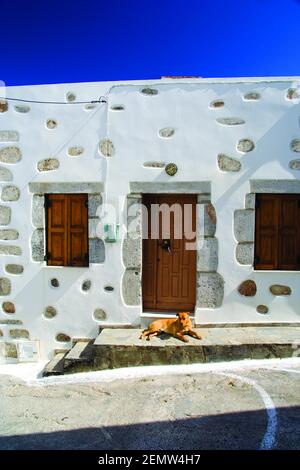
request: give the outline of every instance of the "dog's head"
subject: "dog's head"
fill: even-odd
[[[189,312],[179,312],[178,314],[177,312],[178,320],[183,330],[184,329],[190,329],[192,326],[191,321],[189,316]]]

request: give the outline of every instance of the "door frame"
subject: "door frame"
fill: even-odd
[[[124,236],[121,251],[124,269],[121,284],[121,293],[124,306],[129,308],[136,307],[143,316],[142,291],[142,214],[143,210],[142,203],[142,194],[192,194],[197,195],[197,284],[195,313],[200,309],[211,309],[218,308],[222,305],[224,294],[224,278],[217,272],[218,262],[218,243],[215,237],[217,218],[215,209],[211,201],[211,181],[170,181],[166,182],[156,181],[130,181],[129,185],[130,189],[127,195],[124,211],[125,223],[127,230]]]

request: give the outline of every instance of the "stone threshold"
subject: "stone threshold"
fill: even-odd
[[[254,322],[250,323],[201,323],[203,324],[198,323],[194,326],[197,328],[234,328],[265,327],[300,327],[300,322]],[[300,337],[299,340],[300,342]]]

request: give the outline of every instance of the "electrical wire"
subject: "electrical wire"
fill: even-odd
[[[7,100],[23,102],[29,103],[44,104],[66,105],[83,104],[107,103],[107,100],[102,95],[98,100],[84,101],[65,102],[53,101],[47,101],[29,100],[16,98],[6,97],[0,97],[0,100]]]

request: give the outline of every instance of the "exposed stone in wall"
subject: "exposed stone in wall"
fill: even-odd
[[[0,162],[5,163],[12,163],[10,164],[16,163],[20,161],[22,156],[20,149],[17,147],[12,147],[14,146],[10,147],[5,147],[0,150]]]
[[[283,285],[275,285],[277,284],[270,286],[270,290],[273,295],[278,296],[287,295],[291,295],[292,292],[290,287]]]
[[[217,219],[216,214],[215,208],[214,208],[213,204],[209,203],[205,203],[203,208],[204,216],[204,236],[211,237],[215,235]],[[201,207],[200,205],[200,210],[202,210]]]
[[[95,309],[93,316],[95,320],[106,320],[107,316],[106,312],[102,309],[100,308],[96,308],[98,309]]]
[[[22,251],[20,247],[11,245],[0,245],[0,255],[5,255],[20,256],[22,253]]]
[[[221,306],[223,301],[224,293],[224,282],[223,278],[220,274],[216,273],[205,273],[201,272],[197,274],[197,307],[202,308],[217,308]]]
[[[3,113],[7,111],[8,109],[8,102],[5,100],[0,100],[0,113]]]
[[[165,162],[153,161],[148,161],[143,163],[143,167],[148,168],[164,168],[166,164]]]
[[[252,193],[279,193],[277,194],[286,193],[300,193],[300,180],[296,179],[290,179],[286,180],[282,179],[275,180],[267,179],[260,179],[258,180],[250,180],[250,189]]]
[[[1,277],[0,280],[0,296],[3,296],[10,295],[11,291],[11,283],[9,279],[7,278]]]
[[[173,136],[175,132],[175,129],[170,127],[168,127],[159,130],[159,136],[163,138],[169,138]]]
[[[8,319],[2,320],[1,318],[0,323],[2,325],[21,325],[23,324],[22,321],[14,319]]]
[[[201,240],[201,244],[197,253],[197,271],[206,272],[213,272],[217,271],[218,263],[218,239],[211,237],[213,238],[205,238]]]
[[[57,159],[53,158],[47,158],[49,159],[40,160],[37,165],[38,171],[41,172],[50,171],[55,170],[59,168],[59,162]]]
[[[10,314],[14,314],[16,310],[15,311],[15,307],[14,303],[7,301],[2,303],[2,308],[5,313]]]
[[[99,181],[97,182],[33,182],[29,183],[29,192],[37,194],[47,194],[51,193],[55,194],[60,193],[76,193],[74,194],[83,193],[92,194],[99,193],[104,191],[104,184]]]
[[[243,119],[235,117],[226,117],[224,118],[217,118],[216,120],[219,124],[227,126],[232,126],[241,125],[245,124],[245,121]]]
[[[131,269],[129,268],[125,270],[122,281],[122,292],[125,305],[130,305],[132,306],[141,304],[142,295],[141,288],[141,271],[135,268]]]
[[[47,306],[45,309],[44,313],[44,317],[48,319],[50,319],[54,318],[57,314],[57,310],[52,306]]]
[[[197,234],[198,239],[201,237],[214,237],[216,230],[216,225],[217,221],[216,212],[214,206],[209,202],[202,202],[198,195],[197,208],[197,228],[198,236]]]
[[[22,265],[16,264],[7,264],[5,267],[5,271],[10,274],[16,274],[14,275],[22,274],[24,270],[24,267]]]
[[[10,223],[11,219],[11,208],[6,206],[0,206],[0,225],[7,225]]]
[[[260,99],[261,99],[261,97],[260,93],[256,92],[249,92],[244,95],[244,100],[247,101],[256,101]]]
[[[55,341],[62,342],[67,342],[71,341],[71,340],[70,336],[67,335],[63,333],[58,333],[60,334],[57,334],[55,339],[57,340]]]
[[[14,108],[15,111],[19,113],[28,113],[30,111],[30,107],[27,105],[15,105]]]
[[[297,152],[297,153],[300,152],[300,139],[293,139],[291,142],[290,146],[292,151]]]
[[[53,277],[50,281],[50,285],[55,288],[58,288],[59,287],[59,283],[58,279],[54,278]]]
[[[89,262],[92,263],[104,263],[105,259],[105,246],[103,240],[102,240],[98,238],[93,238],[95,239],[89,239]]]
[[[74,147],[69,147],[68,150],[68,155],[71,156],[77,156],[81,155],[84,151],[84,148],[80,146],[72,146]]]
[[[252,297],[256,295],[257,291],[257,287],[255,281],[251,280],[247,280],[243,282],[242,282],[238,288],[239,293],[244,296],[248,297]]]
[[[56,120],[52,119],[48,119],[46,122],[46,127],[49,129],[54,129],[57,125],[57,124]]]
[[[125,106],[120,104],[115,104],[111,106],[110,109],[110,110],[115,111],[123,111],[125,110]]]
[[[12,172],[7,168],[3,167],[0,167],[0,182],[7,182],[12,180],[13,178]]]
[[[4,187],[3,188],[1,196],[2,201],[6,201],[4,202],[11,201],[17,201],[20,197],[20,191],[18,187],[13,185],[9,185]]]
[[[91,286],[92,285],[91,280],[85,280],[84,282],[83,280],[82,286],[82,290],[85,292],[90,290]]]
[[[256,309],[257,312],[261,314],[267,314],[269,312],[269,308],[267,306],[263,305],[258,305]]]
[[[245,208],[248,209],[255,209],[255,194],[253,193],[247,193],[245,197]]]
[[[286,98],[290,100],[299,98],[300,97],[299,93],[298,93],[296,88],[289,88],[287,91]]]
[[[122,247],[123,263],[126,268],[140,268],[142,264],[142,242],[141,238],[124,238]]]
[[[254,143],[252,140],[248,139],[240,139],[237,145],[237,150],[243,153],[246,153],[252,151],[255,147]]]
[[[218,166],[221,171],[230,172],[237,172],[241,170],[241,162],[224,154],[219,154],[217,158],[218,164]]]
[[[104,285],[104,290],[105,292],[109,292],[110,293],[114,291],[114,287],[110,285],[106,285],[105,287]]]
[[[13,229],[0,229],[0,240],[14,240],[18,239],[19,235],[18,231]]]
[[[251,265],[253,264],[254,256],[254,243],[239,243],[236,248],[236,252],[235,254],[237,262],[243,265]]]
[[[102,203],[102,199],[100,194],[89,194],[88,197],[88,214],[89,218],[94,217],[96,217],[100,215],[100,207]]]
[[[295,159],[297,160],[293,160],[289,162],[289,167],[293,170],[300,170],[300,159]]]
[[[13,329],[9,331],[10,337],[14,339],[28,339],[30,338],[29,333],[27,330],[23,329]]]
[[[99,238],[99,218],[89,218],[88,225],[89,234],[89,238]]]
[[[74,102],[76,99],[76,94],[73,92],[68,92],[66,95],[66,101],[69,102]]]
[[[45,211],[44,206],[45,200],[44,195],[33,194],[32,205],[32,209],[31,213],[32,217],[32,223],[35,228],[44,228],[45,223],[44,221],[45,215]]]
[[[219,108],[224,107],[225,104],[223,100],[217,99],[219,100],[215,100],[210,103],[210,107],[213,108]]]
[[[84,110],[86,111],[90,111],[96,108],[96,105],[91,103],[87,103],[89,104],[84,105]]]
[[[142,231],[142,198],[138,195],[133,195],[129,194],[127,198],[127,230],[129,238],[140,238]]]
[[[45,250],[44,243],[44,230],[42,229],[37,229],[32,233],[31,242],[31,254],[33,261],[44,261]]]
[[[140,90],[142,94],[150,96],[153,96],[158,95],[158,90],[155,89],[150,87],[145,87]]]
[[[3,342],[4,349],[3,353],[1,350],[1,356],[5,357],[3,358],[17,359],[17,357],[18,357],[16,344],[7,342],[5,342],[4,344]]]
[[[186,182],[182,181],[166,182],[154,182],[129,181],[130,192],[133,195],[144,193],[160,194],[161,193],[177,194],[181,193],[188,194],[192,194],[211,195],[211,181],[192,181]]]
[[[108,139],[103,139],[105,140],[100,141],[99,146],[100,151],[103,156],[108,157],[112,157],[115,153],[115,149],[114,145],[112,141]]]
[[[18,142],[19,140],[19,134],[17,131],[5,130],[0,130],[0,142]]]
[[[234,211],[234,234],[237,241],[242,243],[249,242],[254,242],[254,238],[255,216],[255,211],[250,209],[246,209],[242,210],[238,210]]]

